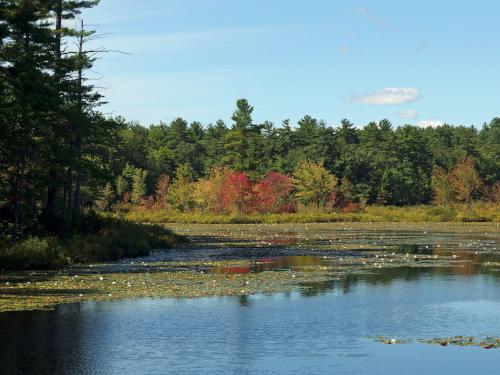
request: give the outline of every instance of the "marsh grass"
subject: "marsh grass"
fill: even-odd
[[[136,222],[159,223],[185,223],[208,224],[253,224],[306,223],[349,222],[500,222],[500,204],[479,202],[468,205],[438,206],[427,205],[407,207],[385,206],[367,206],[359,212],[348,213],[336,212],[324,212],[316,210],[305,210],[295,213],[271,213],[239,215],[204,213],[195,211],[182,213],[177,211],[165,209],[137,209],[131,205],[125,210],[122,206],[120,214],[128,220]]]

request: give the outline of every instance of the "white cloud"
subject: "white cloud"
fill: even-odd
[[[417,126],[424,128],[431,127],[438,127],[444,125],[444,124],[442,121],[434,119],[429,119],[431,120],[424,120],[417,123]]]
[[[365,95],[355,96],[351,97],[350,100],[351,102],[359,104],[382,105],[394,105],[412,102],[418,100],[420,97],[420,92],[415,88],[385,88],[385,89]]]
[[[359,7],[354,9],[354,12],[360,14],[367,14],[368,12],[366,8],[362,7]]]
[[[409,110],[404,110],[397,113],[396,114],[399,118],[404,119],[412,119],[418,117],[418,114],[416,110],[412,109],[407,109]]]

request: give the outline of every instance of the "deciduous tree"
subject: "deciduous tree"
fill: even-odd
[[[453,192],[451,188],[448,173],[444,169],[436,166],[433,172],[431,181],[433,192],[433,199],[434,203],[439,204],[446,205],[452,203],[454,199]]]
[[[232,212],[243,213],[247,208],[251,198],[251,184],[246,173],[237,171],[229,174],[225,180],[222,189],[222,198],[225,209]]]
[[[450,173],[449,177],[450,185],[456,199],[460,202],[466,202],[468,203],[479,196],[483,183],[481,178],[476,170],[474,161],[469,157],[465,157],[456,164]]]
[[[291,177],[275,172],[269,172],[264,179],[254,185],[253,190],[253,203],[252,205],[255,210],[262,212],[277,212],[288,211],[292,209],[291,194],[294,188],[293,181]]]
[[[329,196],[337,184],[337,178],[325,169],[322,162],[318,163],[307,161],[301,161],[293,173],[293,182],[297,191],[296,195],[300,202],[306,204],[314,204],[318,209],[326,203]]]
[[[170,189],[169,196],[169,200],[172,205],[183,212],[192,208],[193,204],[193,198],[192,194],[193,188],[193,171],[189,164],[184,164],[179,166],[176,170],[176,176],[174,181]]]

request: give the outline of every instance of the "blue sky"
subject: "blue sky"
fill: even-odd
[[[500,0],[421,0],[417,1],[387,0],[287,0],[101,0],[101,5],[83,14],[85,23],[96,24],[100,33],[114,33],[100,42],[107,47],[126,51],[131,55],[109,54],[98,61],[95,69],[102,78],[98,83],[109,102],[102,110],[147,125],[182,117],[189,121],[215,122],[219,117],[228,122],[237,98],[247,98],[254,107],[254,122],[270,120],[278,124],[286,118],[296,121],[307,114],[334,124],[347,117],[359,126],[388,117],[396,125],[410,123],[425,126],[442,123],[479,125],[500,114],[500,29],[498,25]]]

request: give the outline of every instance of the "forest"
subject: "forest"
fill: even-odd
[[[421,128],[413,125],[393,126],[387,119],[356,126],[345,118],[338,125],[306,115],[296,123],[286,119],[280,124],[253,121],[254,109],[246,99],[237,100],[229,123],[219,120],[207,125],[178,118],[168,123],[141,124],[116,116],[107,116],[99,109],[105,100],[95,85],[91,72],[97,58],[114,52],[94,45],[102,36],[90,29],[78,17],[84,9],[96,6],[98,1],[53,0],[49,1],[0,0],[0,226],[2,241],[12,243],[31,236],[53,236],[61,238],[95,232],[88,228],[106,226],[95,212],[116,211],[124,208],[156,209],[206,214],[292,212],[312,207],[318,210],[357,210],[368,205],[406,206],[411,205],[469,203],[475,200],[498,202],[500,194],[500,117],[479,126],[445,125],[434,128]]]
[[[333,126],[307,115],[293,125],[288,119],[278,126],[270,122],[255,124],[252,120],[253,107],[244,99],[239,99],[232,115],[232,124],[225,124],[222,120],[204,126],[198,122],[188,123],[180,117],[168,124],[163,123],[146,127],[120,119],[121,129],[117,131],[118,142],[108,169],[110,179],[104,189],[98,188],[95,193],[96,202],[105,210],[118,200],[146,206],[165,205],[183,211],[195,208],[216,212],[293,211],[300,205],[322,207],[343,207],[349,204],[376,204],[402,206],[435,203],[439,204],[464,203],[479,199],[494,201],[498,199],[500,119],[496,118],[481,128],[445,125],[435,128],[421,128],[410,125],[395,127],[387,120],[372,122],[362,127],[357,127],[346,119]]]

